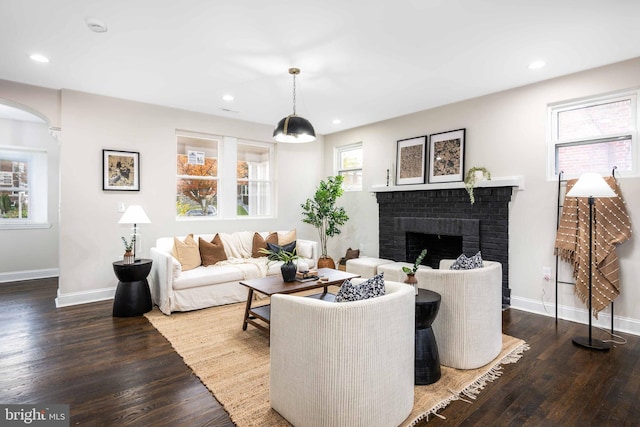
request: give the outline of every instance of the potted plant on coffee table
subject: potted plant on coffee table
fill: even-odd
[[[325,180],[321,180],[312,199],[307,199],[305,203],[301,204],[303,211],[303,222],[313,225],[317,230],[319,235],[321,251],[321,255],[318,261],[318,267],[335,268],[335,263],[332,258],[327,255],[327,242],[329,237],[332,237],[341,233],[340,226],[344,225],[349,219],[344,208],[336,205],[336,201],[343,193],[342,185],[344,177],[340,175],[336,176],[330,176]]]
[[[297,269],[297,267],[294,261],[298,260],[299,256],[297,254],[295,246],[292,251],[288,251],[281,247],[278,249],[272,249],[262,248],[258,251],[267,255],[268,259],[267,266],[273,262],[279,261],[283,262],[281,269],[284,282],[291,282],[295,281]]]

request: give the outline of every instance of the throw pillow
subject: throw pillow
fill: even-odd
[[[301,240],[302,241],[296,241],[296,254],[302,258],[305,258],[309,260],[313,259],[313,243],[314,242]]]
[[[278,253],[282,251],[291,252],[293,252],[296,248],[296,241],[291,242],[285,245],[279,245],[267,242],[267,248],[277,254]],[[270,256],[269,255],[269,259],[275,259],[274,257]]]
[[[335,297],[335,302],[347,302],[367,299],[385,295],[385,287],[383,275],[385,273],[381,273],[357,285],[352,284],[350,279],[344,281]]]
[[[480,250],[479,250],[475,255],[470,258],[467,257],[463,254],[460,255],[450,267],[451,270],[463,270],[468,269],[483,268],[483,262]]]
[[[262,237],[261,233],[254,233],[252,248],[252,258],[266,257],[266,254],[260,252],[261,248],[267,249],[267,243],[278,244],[278,237],[277,233],[273,232],[268,235],[266,239]]]
[[[202,261],[202,265],[206,266],[213,265],[221,261],[227,260],[227,257],[225,253],[224,246],[220,237],[219,234],[216,234],[212,241],[208,242],[200,237],[199,240],[199,244],[200,254]]]
[[[345,257],[341,258],[341,259],[338,264],[345,265],[346,265],[346,261],[352,259],[359,258],[360,249],[354,250],[349,247],[346,252]]]
[[[201,260],[197,242],[194,239],[193,234],[190,234],[182,241],[174,237],[174,246],[171,254],[180,262],[182,271],[187,271],[195,268],[201,265]]]
[[[296,231],[296,229],[292,229],[292,230],[285,234],[282,234],[278,233],[278,240],[277,244],[282,246],[288,244],[297,240]]]

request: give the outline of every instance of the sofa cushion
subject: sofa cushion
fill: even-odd
[[[469,258],[462,254],[458,257],[450,267],[451,270],[462,270],[479,268],[483,267],[483,262],[480,250],[475,255]]]
[[[296,229],[292,229],[291,231],[284,233],[278,233],[278,240],[277,244],[282,246],[288,244],[297,240],[296,231]]]
[[[193,234],[189,234],[182,242],[179,238],[174,238],[174,244],[172,254],[181,264],[182,271],[187,271],[195,268],[201,265],[201,260],[197,242],[195,240]]]
[[[362,300],[381,296],[385,294],[384,274],[380,273],[369,279],[359,284],[355,285],[349,280],[344,281],[335,297],[335,302],[346,302]]]
[[[224,246],[220,237],[217,233],[212,241],[208,242],[200,237],[199,240],[199,244],[200,256],[202,261],[202,265],[205,266],[213,265],[221,261],[227,260],[227,257],[225,253]]]
[[[278,237],[277,233],[273,232],[269,234],[265,239],[260,233],[256,232],[253,237],[252,252],[252,258],[266,257],[266,254],[260,252],[260,249],[267,249],[267,243],[278,244]]]
[[[244,279],[242,270],[232,266],[216,265],[207,267],[201,266],[196,268],[182,273],[178,279],[174,280],[172,289],[177,290],[208,286],[224,283],[240,281]]]

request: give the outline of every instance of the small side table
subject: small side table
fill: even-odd
[[[441,300],[440,294],[426,289],[419,289],[416,296],[415,309],[415,385],[425,385],[432,384],[439,380],[441,376],[441,372],[438,349],[435,337],[431,326],[438,313]]]
[[[119,281],[117,287],[114,300],[113,311],[113,317],[130,317],[142,315],[152,309],[152,304],[150,290],[147,277],[151,270],[152,264],[152,259],[139,259],[131,264],[124,264],[122,260],[113,262],[113,267],[115,274]]]

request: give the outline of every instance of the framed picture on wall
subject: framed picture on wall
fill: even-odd
[[[397,141],[396,178],[396,185],[415,184],[424,184],[425,178],[427,144],[427,136],[418,137],[407,139]]]
[[[108,191],[140,191],[140,156],[138,152],[134,152],[111,150],[103,149],[103,190]]]
[[[429,154],[429,183],[450,182],[454,182],[463,181],[464,167],[465,137],[465,128],[456,130],[434,134],[430,135]]]

